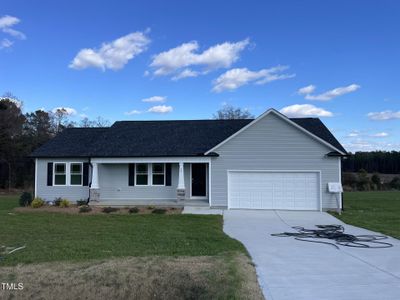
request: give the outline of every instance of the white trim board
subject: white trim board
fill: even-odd
[[[91,161],[93,163],[109,164],[128,163],[177,163],[181,162],[186,163],[202,163],[200,162],[208,163],[211,161],[211,157],[149,157],[137,158],[133,157],[131,158],[110,158],[104,157],[106,158],[92,158]]]
[[[285,121],[292,125],[316,140],[330,148],[342,154],[342,155],[346,155],[343,152],[324,140],[315,135],[294,122],[284,115],[274,109],[270,108],[272,109],[269,109],[261,115],[245,126],[224,140],[223,141],[206,152],[205,151],[205,155],[207,155],[212,152],[213,152],[221,146],[248,128],[252,126],[265,117],[271,113],[273,113],[280,118]]]

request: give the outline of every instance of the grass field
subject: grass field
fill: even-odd
[[[388,192],[346,192],[344,195],[344,212],[340,215],[333,213],[333,215],[346,223],[365,228],[395,237],[400,239],[400,192],[386,191]]]
[[[262,299],[254,268],[243,245],[222,232],[222,216],[174,215],[116,215],[110,214],[88,215],[78,215],[58,213],[17,212],[12,209],[18,205],[16,196],[0,196],[0,246],[14,247],[26,245],[25,249],[5,256],[0,262],[0,282],[24,282],[24,290],[10,292],[0,291],[0,299],[29,299],[37,297],[47,299],[70,299],[73,292],[77,298],[94,299],[104,298],[123,299],[129,298],[152,299],[170,299],[174,298],[201,299],[217,298],[226,299],[237,298]]]

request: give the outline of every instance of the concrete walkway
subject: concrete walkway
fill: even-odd
[[[327,213],[315,212],[271,211],[227,210],[224,214],[224,231],[230,236],[241,241],[247,248],[255,264],[260,285],[267,300],[290,300],[294,299],[321,300],[337,299],[346,300],[364,300],[375,299],[396,300],[400,299],[400,240],[391,238],[385,241],[392,243],[395,247],[384,249],[361,249],[346,247],[342,247],[338,250],[329,245],[301,242],[289,237],[271,237],[270,233],[280,233],[286,231],[293,231],[290,226],[302,226],[306,228],[313,228],[317,224],[344,224]],[[377,234],[370,231],[345,224],[345,232],[353,234]]]

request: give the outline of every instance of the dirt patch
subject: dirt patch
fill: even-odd
[[[248,257],[242,254],[228,254],[224,256],[192,257],[152,257],[113,259],[104,261],[94,261],[82,263],[47,263],[31,265],[21,265],[14,267],[0,267],[0,282],[23,283],[23,290],[15,291],[0,291],[0,299],[143,299],[264,299],[258,285],[254,268]]]
[[[27,213],[45,212],[54,213],[78,214],[83,215],[106,214],[103,211],[103,207],[94,206],[90,206],[92,210],[90,212],[80,213],[79,210],[79,206],[74,205],[65,208],[54,206],[44,206],[39,208],[25,207],[20,207],[14,208],[14,212]],[[163,208],[152,206],[135,206],[140,210],[136,213],[129,213],[129,207],[120,208],[116,211],[107,214],[132,214],[132,215],[139,214],[151,214],[155,210],[159,209],[166,210],[164,214],[180,214],[183,210],[182,208],[166,207],[161,207]]]

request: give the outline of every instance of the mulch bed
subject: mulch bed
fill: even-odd
[[[79,212],[79,207],[75,205],[70,205],[72,206],[64,208],[55,206],[44,206],[39,208],[25,207],[20,207],[14,208],[14,212],[29,213],[41,212],[60,213],[73,214],[90,215],[101,214],[105,215],[109,214],[118,215],[125,215],[129,214],[133,215],[144,214],[152,214],[154,210],[166,209],[166,212],[163,214],[181,214],[183,208],[166,207],[144,206],[136,206],[140,211],[136,213],[129,213],[129,207],[117,208],[118,210],[114,212],[107,213],[103,212],[103,207],[94,206],[90,206],[92,210],[88,212],[83,213]]]

